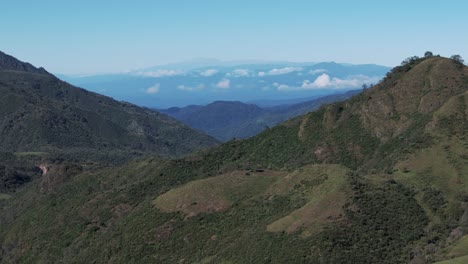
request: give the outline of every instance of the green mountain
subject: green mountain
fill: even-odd
[[[381,83],[348,100],[323,107],[317,111],[289,120],[246,140],[233,140],[212,149],[178,159],[151,158],[133,161],[118,167],[79,166],[79,170],[66,162],[49,164],[49,172],[16,191],[0,196],[0,263],[334,263],[430,263],[450,259],[448,263],[462,263],[468,255],[466,244],[468,232],[468,109],[468,68],[450,59],[431,57],[412,61],[392,70]]]
[[[149,153],[164,156],[180,156],[198,149],[214,146],[218,143],[215,139],[196,131],[165,115],[124,102],[119,102],[107,97],[90,92],[70,85],[58,79],[41,68],[36,68],[30,64],[22,62],[4,53],[0,53],[0,149],[5,152],[31,152],[54,153],[58,156],[69,158],[89,159],[90,157],[107,161],[114,161]]]
[[[286,105],[281,105],[273,107],[262,107],[252,104],[248,104],[236,101],[216,101],[205,106],[191,105],[183,108],[173,107],[168,109],[156,110],[173,117],[182,122],[192,127],[200,130],[222,141],[227,141],[236,138],[247,138],[256,135],[264,130],[290,118],[298,116],[317,109],[322,105],[347,99],[358,93],[358,91],[350,91],[342,94],[335,94],[304,102]]]

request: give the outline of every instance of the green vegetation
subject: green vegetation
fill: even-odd
[[[0,193],[0,200],[6,200],[11,198],[11,195],[5,194]]]
[[[448,249],[448,251],[447,255],[451,257],[457,257],[464,256],[468,257],[468,235],[466,235],[460,239],[453,245]]]
[[[53,156],[69,160],[73,159],[88,160],[118,163],[124,160],[149,154],[173,157],[184,155],[199,149],[216,145],[218,141],[166,116],[153,111],[122,102],[118,102],[110,98],[89,92],[72,86],[47,73],[41,73],[13,70],[3,67],[0,71],[0,88],[3,94],[0,98],[0,111],[1,115],[0,124],[0,143],[3,151],[15,152],[24,154],[49,153]],[[22,63],[17,61],[14,65]]]
[[[436,264],[464,264],[468,262],[468,256],[464,256],[464,257],[453,258],[453,259],[448,260],[435,263]]]
[[[26,156],[38,156],[40,157],[45,156],[49,153],[43,152],[18,152],[13,154],[15,154],[15,155],[19,157]]]
[[[468,226],[468,148],[466,108],[468,86],[463,76],[468,74],[467,68],[461,68],[452,60],[428,55],[396,68],[381,83],[346,101],[326,106],[315,112],[294,118],[246,140],[232,140],[222,145],[177,159],[150,157],[129,160],[119,165],[109,166],[91,156],[81,160],[78,149],[67,148],[60,161],[53,151],[36,149],[44,155],[17,155],[31,150],[13,149],[17,154],[0,153],[9,179],[18,179],[20,170],[36,169],[37,163],[47,161],[47,175],[31,176],[27,182],[3,190],[11,199],[0,199],[0,263],[410,263],[429,263],[446,260],[450,263],[466,261]],[[126,154],[128,141],[116,150]],[[107,148],[100,148],[97,153],[106,154]]]

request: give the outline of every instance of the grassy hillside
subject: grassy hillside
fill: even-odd
[[[346,101],[326,106],[317,111],[290,120],[247,140],[233,140],[212,149],[174,160],[155,158],[136,160],[118,167],[82,166],[78,169],[71,164],[52,165],[50,173],[34,179],[7,199],[0,199],[0,263],[300,263],[432,263],[454,258],[451,263],[464,260],[466,253],[463,249],[468,231],[468,164],[467,111],[468,69],[449,59],[434,57],[414,61],[409,64],[395,68],[380,84]]]
[[[189,153],[195,150],[216,145],[216,140],[192,129],[164,115],[123,102],[118,102],[110,98],[86,91],[63,82],[46,72],[35,68],[29,64],[24,64],[5,54],[0,54],[1,67],[0,72],[0,144],[2,151],[15,152],[33,152],[60,153],[61,157],[68,159],[75,158],[111,161],[149,153],[165,156],[178,156]]]

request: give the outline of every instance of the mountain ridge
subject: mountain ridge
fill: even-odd
[[[20,61],[12,56],[0,51],[0,70],[8,70],[19,71],[35,73],[40,74],[50,74],[43,68],[42,67],[38,68],[29,63]]]
[[[197,105],[191,105],[181,108],[177,107],[155,110],[167,114],[192,127],[200,130],[222,141],[226,141],[235,138],[247,138],[255,135],[264,130],[288,119],[317,109],[322,105],[331,103],[347,99],[360,92],[358,90],[353,90],[348,92],[325,96],[299,103],[269,107],[260,107],[254,104],[237,101],[217,101],[203,106]]]
[[[66,152],[74,151],[86,153],[113,153],[109,150],[140,153],[138,155],[150,152],[167,156],[178,156],[189,153],[197,149],[217,144],[216,140],[199,132],[195,131],[171,118],[144,108],[141,108],[129,103],[119,102],[107,97],[75,87],[58,79],[44,70],[38,69],[30,64],[17,61],[12,56],[5,55],[0,72],[0,87],[2,91],[0,111],[2,115],[0,122],[1,137],[0,141],[3,151],[18,152],[38,151],[51,152],[66,150]],[[126,154],[118,154],[123,158]]]

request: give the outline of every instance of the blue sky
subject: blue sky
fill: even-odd
[[[199,58],[215,58],[223,60],[276,60],[299,61],[332,61],[352,63],[374,63],[389,66],[395,66],[408,56],[421,55],[427,50],[446,56],[458,54],[468,60],[468,35],[466,31],[468,24],[468,1],[458,0],[369,1],[365,0],[347,1],[329,0],[325,1],[301,0],[276,1],[250,0],[223,1],[189,0],[91,1],[87,0],[73,1],[22,1],[1,1],[0,29],[1,35],[0,50],[39,66],[43,66],[51,72],[70,74],[116,72]]]

